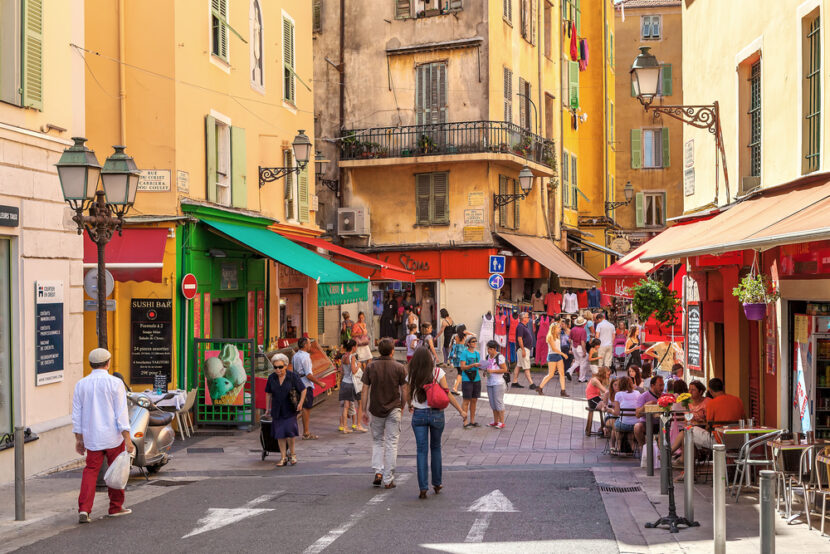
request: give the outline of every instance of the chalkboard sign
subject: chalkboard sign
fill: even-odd
[[[165,383],[170,381],[172,365],[172,301],[168,299],[131,299],[131,336],[130,367],[131,383],[142,384],[155,384],[158,374],[164,375]]]
[[[702,371],[702,360],[701,347],[702,343],[701,328],[702,319],[701,315],[701,307],[699,302],[689,302],[687,306],[686,333],[686,344],[687,368],[691,371]]]
[[[164,373],[156,373],[153,378],[153,388],[155,392],[160,393],[166,393],[168,389],[168,375]]]

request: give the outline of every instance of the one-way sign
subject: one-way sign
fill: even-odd
[[[505,256],[499,255],[489,255],[489,273],[496,273],[500,274],[505,272],[506,259]]]

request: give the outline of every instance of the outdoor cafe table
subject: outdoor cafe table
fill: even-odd
[[[772,427],[762,426],[742,427],[738,425],[731,425],[720,428],[717,432],[720,433],[723,439],[722,442],[726,445],[728,450],[734,449],[740,451],[744,444],[753,438],[780,430]],[[750,486],[750,472],[746,470],[746,486]],[[743,441],[739,445],[734,441],[741,436],[743,437]]]
[[[160,394],[156,393],[149,388],[142,393],[146,396],[157,406],[161,408],[166,407],[173,407],[177,411],[181,410],[187,399],[187,392],[183,390],[172,390],[168,392],[164,392]],[[165,399],[168,394],[172,394],[172,397]]]
[[[801,456],[804,451],[817,446],[823,446],[830,445],[830,442],[822,440],[807,442],[797,442],[793,440],[783,440],[779,438],[769,442],[769,444],[773,451],[773,455],[781,454],[781,458],[784,471],[793,472],[798,472],[798,466],[801,462]]]

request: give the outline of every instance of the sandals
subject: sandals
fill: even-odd
[[[290,457],[289,458],[289,464],[293,466],[294,464],[295,466],[297,462],[297,458],[296,455],[292,453]]]
[[[433,487],[434,489],[435,494],[440,494],[440,492],[443,487],[442,485],[437,485]]]
[[[302,439],[303,440],[316,440],[320,438],[316,435],[309,433],[307,434],[303,434]]]
[[[344,434],[349,434],[353,432],[351,429],[345,428],[341,426],[341,427],[338,428],[339,432],[340,432]]]
[[[359,432],[364,433],[368,432],[368,429],[364,427],[360,426],[358,426],[356,430]]]
[[[286,458],[282,458],[276,463],[276,467],[283,467],[287,465],[288,464],[288,460]]]

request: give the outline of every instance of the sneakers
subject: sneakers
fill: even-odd
[[[560,396],[563,397],[567,397],[571,396],[564,390],[561,390],[560,392]]]
[[[534,384],[532,382],[529,386],[530,391],[531,390],[534,390],[538,387]]]
[[[496,424],[496,428],[499,429],[503,429],[505,428],[505,424],[500,422]]]
[[[120,511],[113,513],[109,513],[108,516],[112,518],[117,517],[128,515],[132,513],[131,509],[126,508],[122,508]]]
[[[498,427],[498,423],[496,422],[491,422],[486,425],[489,427],[495,428]]]
[[[517,382],[515,382],[511,384],[511,388],[523,388],[525,387]]]
[[[378,487],[380,487],[382,483],[382,477],[383,477],[382,473],[377,473],[374,475],[373,486]]]
[[[79,524],[81,524],[90,523],[91,521],[89,514],[87,512],[81,511],[79,514],[78,520]]]

